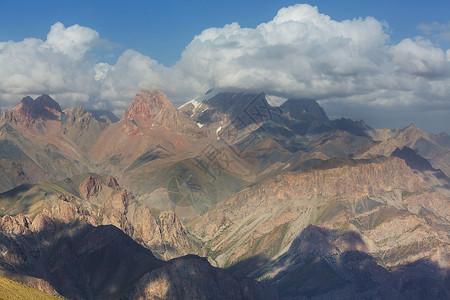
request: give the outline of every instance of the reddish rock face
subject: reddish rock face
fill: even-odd
[[[143,127],[162,126],[171,129],[175,129],[177,114],[176,110],[165,94],[160,91],[154,89],[152,90],[143,90],[138,93],[133,100],[129,108],[124,113],[122,120],[132,120],[139,126]]]
[[[101,179],[90,176],[85,180],[84,180],[80,186],[80,191],[85,199],[89,200],[90,198],[94,196],[94,197],[98,195],[102,188],[102,183]]]
[[[117,181],[114,177],[110,176],[109,176],[105,178],[107,183],[107,186],[113,188],[118,188],[119,186],[118,182]]]
[[[11,110],[6,112],[6,119],[13,122],[21,124],[27,126],[31,126],[35,120],[39,119],[46,120],[60,120],[62,111],[58,103],[49,96],[44,94],[34,100],[28,96],[23,98],[21,102],[15,107]]]

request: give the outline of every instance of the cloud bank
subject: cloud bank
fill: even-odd
[[[273,19],[254,28],[243,28],[236,22],[220,28],[208,28],[193,38],[183,51],[179,60],[174,66],[166,67],[154,59],[133,50],[126,50],[113,65],[96,60],[91,51],[100,44],[99,33],[92,29],[76,25],[65,28],[60,22],[52,26],[45,41],[31,38],[18,42],[8,41],[0,43],[0,106],[13,106],[23,95],[49,93],[66,107],[78,103],[93,107],[105,107],[123,111],[139,89],[155,87],[165,91],[171,100],[178,104],[205,93],[209,88],[237,88],[259,90],[278,97],[299,97],[314,98],[330,104],[355,105],[359,107],[403,107],[433,110],[450,109],[450,50],[441,49],[425,38],[419,37],[405,39],[397,44],[391,43],[387,25],[371,17],[340,21],[336,21],[309,5],[302,4],[280,9]],[[422,30],[432,32],[437,25],[422,25]]]

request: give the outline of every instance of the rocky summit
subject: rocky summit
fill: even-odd
[[[272,105],[263,91],[225,90],[215,89],[176,108],[162,91],[154,89],[139,91],[120,119],[107,111],[91,110],[76,106],[63,109],[48,95],[23,98],[14,108],[3,111],[0,120],[0,290],[0,298],[9,297],[9,287],[15,286],[21,294],[78,299],[450,299],[450,137],[446,134],[429,134],[413,124],[403,129],[375,129],[361,121],[329,118],[317,101],[300,97],[289,99],[279,106]]]

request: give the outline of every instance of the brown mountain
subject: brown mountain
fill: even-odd
[[[147,274],[137,283],[132,299],[172,299],[224,299],[269,300],[275,300],[279,298],[274,289],[263,288],[254,281],[247,278],[238,278],[221,269],[212,267],[206,259],[190,255],[172,260],[162,267]]]
[[[192,141],[188,138],[195,137],[200,130],[196,124],[186,118],[178,118],[178,113],[172,104],[162,92],[155,90],[140,91],[133,100],[130,106],[125,112],[121,120],[108,127],[97,140],[95,145],[90,152],[90,155],[95,162],[100,165],[103,171],[119,174],[131,164],[141,155],[153,147],[159,146],[173,153],[180,153],[192,145]],[[185,132],[190,132],[187,137]]]
[[[309,298],[346,298],[369,299],[379,298],[388,299],[403,299],[414,298],[418,295],[428,299],[445,299],[450,296],[450,292],[447,285],[450,277],[450,272],[437,264],[425,259],[399,267],[386,269],[380,263],[377,259],[364,252],[366,245],[364,239],[355,232],[342,232],[309,225],[301,233],[292,243],[288,251],[271,263],[270,268],[263,269],[257,272],[256,276],[260,276],[263,282],[270,283],[277,287],[282,299],[301,296]]]
[[[0,122],[0,187],[6,193],[0,194],[1,227],[7,251],[1,269],[19,274],[35,285],[50,284],[67,295],[90,297],[127,295],[139,298],[160,299],[225,297],[253,299],[276,296],[241,276],[251,276],[277,289],[280,296],[288,298],[321,297],[412,297],[422,294],[435,299],[447,296],[450,214],[450,188],[448,174],[450,139],[447,134],[431,135],[413,126],[402,129],[373,129],[364,123],[346,119],[330,120],[315,100],[291,99],[279,107],[271,106],[264,93],[213,90],[177,109],[161,91],[147,90],[138,93],[120,120],[116,122],[104,112],[92,112],[76,107],[61,110],[50,97],[26,98],[17,106],[4,114]],[[128,274],[113,252],[130,251],[128,236],[161,259],[178,258],[152,269],[143,265],[121,285],[105,274],[118,268]],[[99,246],[106,260],[80,252],[78,242],[86,242],[91,249],[103,233],[119,243]],[[34,244],[40,238],[53,249],[49,254],[19,240],[14,236],[30,236]],[[108,231],[99,234],[102,225],[113,225],[126,234],[126,239]],[[178,257],[191,253],[205,255],[214,266],[228,268],[233,274],[211,267],[206,260],[195,257]],[[64,264],[65,258],[80,261],[79,265]],[[76,282],[75,286],[66,286],[69,280]],[[137,254],[144,262],[149,256]],[[108,290],[116,284],[119,291]],[[51,259],[50,266],[43,257]]]
[[[1,151],[0,167],[2,171],[0,179],[0,191],[4,191],[24,183],[35,182],[41,180],[58,180],[88,171],[90,163],[88,158],[76,142],[64,135],[61,129],[62,118],[63,114],[58,104],[46,94],[34,100],[29,97],[24,98],[16,107],[4,113],[0,121],[0,145]]]
[[[62,133],[81,148],[85,152],[89,151],[93,147],[103,131],[114,122],[108,117],[102,117],[102,115],[96,116],[79,105],[65,109],[63,113],[61,125]]]
[[[34,100],[28,96],[23,98],[19,104],[11,110],[6,112],[4,118],[14,123],[23,125],[28,127],[40,121],[53,120],[60,120],[61,116],[61,109],[58,103],[53,100],[50,96],[44,94]]]
[[[371,157],[379,155],[389,156],[397,148],[401,149],[406,146],[416,151],[420,155],[428,160],[435,169],[439,169],[446,174],[447,177],[450,177],[450,145],[448,142],[449,138],[447,134],[435,135],[429,134],[419,129],[416,125],[413,124],[405,128],[393,130],[386,129],[382,130],[377,129],[373,129],[367,132],[377,144],[360,156],[363,157]]]
[[[25,184],[0,195],[0,214],[5,216],[4,226],[11,227],[9,216],[21,215],[34,224],[40,224],[40,229],[45,229],[54,222],[66,223],[75,221],[95,226],[102,225],[113,225],[122,230],[140,244],[149,249],[160,258],[168,259],[188,254],[194,254],[205,255],[205,251],[200,243],[193,237],[174,213],[170,211],[159,211],[138,202],[133,195],[126,190],[121,188],[114,177],[103,177],[93,174],[84,174],[55,183],[43,182],[32,184]]]
[[[13,222],[11,227],[7,227],[2,219],[0,239],[3,247],[8,250],[0,257],[1,268],[20,279],[32,277],[43,279],[54,287],[59,294],[71,299],[97,299],[101,298],[116,299],[127,297],[137,298],[133,294],[134,289],[152,290],[148,285],[148,278],[172,268],[174,263],[166,263],[154,257],[152,253],[138,244],[113,225],[95,227],[76,222],[60,223],[54,220],[46,219],[48,225],[42,228],[42,219],[31,221],[24,216],[8,218]],[[156,278],[150,283],[159,286],[167,285],[171,288],[185,293],[166,294],[163,288],[159,290],[158,299],[186,299],[185,295],[204,295],[202,299],[216,299],[212,291],[202,288],[215,286],[219,290],[232,292],[236,295],[245,295],[245,299],[263,299],[257,295],[276,295],[275,291],[263,287],[251,279],[239,279],[222,270],[213,269],[206,260],[193,256],[189,256],[178,259],[185,265],[175,267],[174,272],[198,272],[200,278],[199,289],[191,291],[187,288],[190,284],[175,276],[171,278]],[[215,280],[221,278],[229,279],[221,282]],[[21,239],[14,238],[20,233]],[[149,297],[146,299],[157,299]]]
[[[435,191],[420,174],[416,174],[401,158],[379,158],[372,160],[331,159],[307,171],[288,173],[242,191],[216,205],[204,215],[192,220],[189,224],[192,232],[203,240],[211,251],[211,258],[218,266],[230,268],[235,274],[248,275],[271,282],[279,291],[281,296],[305,296],[320,295],[339,290],[348,283],[351,291],[358,282],[348,281],[339,269],[332,271],[334,278],[326,288],[320,284],[319,278],[328,274],[326,270],[336,265],[319,265],[313,272],[307,263],[313,258],[306,258],[298,265],[284,261],[277,263],[282,257],[295,255],[294,241],[310,223],[333,232],[338,235],[358,235],[360,242],[350,247],[344,243],[342,248],[333,248],[322,257],[336,259],[335,255],[347,251],[358,251],[362,253],[362,260],[357,262],[363,264],[366,256],[375,272],[381,273],[381,280],[390,280],[389,268],[401,268],[420,260],[426,260],[434,264],[445,274],[449,267],[447,258],[450,249],[449,232],[450,198]],[[302,285],[307,289],[309,284],[301,281],[309,276],[319,287],[309,292],[299,290]],[[445,288],[446,274],[438,285]],[[311,246],[320,248],[319,242],[311,242]],[[377,288],[373,287],[369,294],[377,292]],[[424,289],[433,288],[427,285]]]

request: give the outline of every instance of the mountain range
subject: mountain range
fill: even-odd
[[[375,129],[361,121],[345,119],[330,120],[322,107],[313,99],[288,99],[280,106],[271,105],[263,92],[212,90],[178,108],[160,90],[143,90],[138,93],[120,120],[108,111],[90,111],[78,106],[63,109],[48,95],[23,98],[17,106],[3,112],[0,121],[0,275],[57,296],[78,299],[116,298],[159,299],[326,299],[334,298],[379,299],[423,298],[450,299],[450,135],[426,133],[413,124],[403,129]]]

